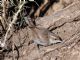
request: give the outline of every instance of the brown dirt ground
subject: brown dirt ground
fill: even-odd
[[[21,44],[23,44],[21,45],[23,46],[18,49],[19,53],[19,60],[80,60],[80,42],[78,42],[74,43],[74,42],[71,44],[67,46],[68,45],[65,46],[50,52],[45,54],[45,51],[43,50],[48,49],[49,50],[50,49],[54,49],[54,44],[53,46],[43,47],[42,46],[39,50],[36,45],[32,44],[28,46],[29,39],[28,34],[27,30],[28,32],[27,28],[23,28],[25,29],[20,29],[20,30],[15,32],[12,37],[11,40],[15,40],[14,41],[17,47],[18,46]],[[59,35],[62,39],[63,40],[68,40],[80,32],[80,27],[79,29],[80,25],[80,21],[78,21],[74,22],[76,21],[68,23],[67,23],[63,25],[63,26],[58,28],[53,31],[55,33]],[[11,60],[12,58],[12,52],[7,53],[9,54],[5,54],[8,56],[5,56],[5,60]],[[17,59],[18,54],[16,50],[15,49],[15,54],[14,54]],[[58,44],[55,45],[57,47]]]
[[[12,60],[13,56],[13,54],[15,58],[15,60],[17,60],[18,57],[18,60],[80,60],[80,40],[79,42],[80,38],[79,39],[80,35],[78,35],[80,32],[80,27],[79,29],[80,25],[80,20],[77,21],[74,21],[66,23],[60,27],[56,28],[57,29],[53,30],[53,32],[61,37],[63,41],[67,41],[72,40],[71,43],[65,44],[64,43],[62,47],[62,44],[57,44],[45,47],[42,46],[42,48],[41,46],[39,50],[36,45],[32,44],[28,46],[28,42],[30,41],[29,37],[30,38],[28,29],[26,27],[17,31],[15,31],[10,39],[10,40],[15,42],[13,43],[17,46],[18,50],[14,50],[14,51],[14,55],[13,53],[12,51],[6,53],[2,53],[6,55],[5,56],[4,60]],[[1,54],[2,54],[1,52],[0,57],[1,55],[0,59],[3,59]],[[79,36],[76,36],[77,35]]]

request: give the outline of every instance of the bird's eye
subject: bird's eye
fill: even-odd
[[[57,40],[56,38],[55,40]]]

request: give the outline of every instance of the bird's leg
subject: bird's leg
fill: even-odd
[[[40,49],[40,45],[38,44],[37,43],[37,48]]]

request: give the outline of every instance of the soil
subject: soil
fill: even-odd
[[[18,48],[18,52],[17,50],[15,50],[13,55],[12,51],[8,53],[6,53],[4,60],[11,60],[13,56],[14,55],[16,59],[18,58],[20,60],[79,60],[80,58],[80,41],[79,43],[80,38],[79,38],[75,38],[75,40],[73,41],[76,41],[76,39],[79,40],[76,42],[74,42],[70,43],[70,44],[54,50],[55,46],[56,47],[60,45],[58,44],[57,44],[45,47],[43,46],[39,48],[41,49],[38,49],[37,45],[33,44],[30,44],[28,47],[29,38],[28,33],[28,29],[26,28],[22,29],[21,29],[15,32],[11,38],[11,40],[13,40],[16,46],[21,46]],[[60,27],[54,30],[53,31],[53,32],[61,37],[63,41],[66,41],[67,39],[67,41],[73,38],[74,37],[76,36],[75,35],[79,34],[80,30],[79,26],[80,28],[80,21],[75,21],[73,22],[67,23]],[[50,50],[53,50],[53,51],[50,52]],[[49,51],[47,51],[48,49]]]
[[[11,59],[18,60],[80,60],[80,27],[79,29],[80,25],[80,18],[77,18],[77,20],[75,21],[68,22],[64,24],[59,27],[56,27],[58,28],[52,30],[52,32],[56,34],[61,37],[61,38],[63,42],[64,43],[60,43],[49,46],[43,47],[45,46],[40,46],[40,48],[38,48],[36,44],[33,43],[29,45],[28,44],[30,40],[30,37],[32,36],[29,35],[30,33],[28,29],[27,30],[27,26],[18,30],[13,30],[13,33],[8,36],[11,38],[8,38],[8,42],[6,42],[7,44],[7,49],[9,49],[8,51],[6,50],[5,50],[2,52],[0,47],[0,60],[13,60]],[[5,31],[4,33],[1,26],[0,27],[0,31],[1,31],[0,33],[3,33],[4,36]],[[44,19],[47,20],[47,18],[45,19],[45,17],[41,17],[38,19]],[[0,39],[1,37],[1,41],[3,40],[3,36],[1,36]],[[42,26],[40,25],[40,27],[44,27]],[[15,47],[14,48],[14,49],[11,48]],[[63,21],[58,21],[61,22]],[[78,16],[80,17],[80,15]]]

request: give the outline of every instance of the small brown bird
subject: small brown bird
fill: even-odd
[[[47,29],[46,28],[36,27],[31,21],[27,21],[28,23],[28,30],[30,35],[31,41],[30,40],[29,44],[34,43],[38,45],[39,46],[40,45],[44,46],[48,46],[54,44],[62,42],[62,39],[58,36]]]
[[[29,44],[34,43],[38,45],[47,46],[58,43],[62,42],[61,38],[55,34],[44,28],[30,28],[29,31],[31,32],[32,38],[32,39]]]

